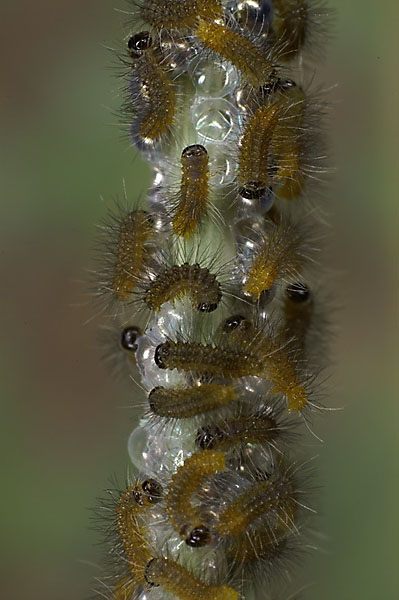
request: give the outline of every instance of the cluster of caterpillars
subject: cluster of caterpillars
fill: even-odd
[[[153,160],[173,145],[180,162],[174,165],[175,180],[156,184],[151,195],[117,214],[105,227],[102,243],[107,253],[97,290],[117,319],[120,352],[139,365],[146,391],[144,418],[149,431],[148,448],[166,436],[182,432],[182,446],[178,456],[159,457],[159,464],[135,475],[122,490],[110,492],[111,501],[102,508],[107,517],[108,562],[112,562],[101,593],[111,600],[243,600],[284,599],[273,587],[277,576],[293,569],[292,560],[304,545],[308,517],[305,475],[298,451],[298,428],[318,406],[317,381],[326,359],[313,346],[324,339],[314,252],[316,223],[309,208],[315,176],[321,170],[320,105],[296,78],[325,25],[327,12],[321,2],[313,0],[131,0],[136,29],[128,34],[123,63],[127,80],[123,110],[133,145]],[[186,118],[188,66],[193,57],[234,66],[238,79],[234,100],[241,119],[234,146],[229,149],[237,167],[226,195],[229,199],[228,211],[215,193],[210,150],[205,143],[183,139],[178,124]],[[202,242],[209,224],[213,225],[218,214],[219,243]],[[164,321],[179,318],[179,329],[165,331]],[[224,242],[228,236],[232,252],[225,261]]]

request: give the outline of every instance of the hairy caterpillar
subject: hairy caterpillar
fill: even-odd
[[[189,387],[172,387],[168,388],[160,387],[154,388],[150,393],[148,399],[150,408],[152,413],[161,417],[181,419],[188,418],[215,410],[229,403],[237,398],[237,394],[232,386],[215,384],[216,383],[200,383],[202,384]]]
[[[245,80],[253,86],[258,87],[265,83],[275,68],[274,62],[251,41],[241,33],[221,23],[215,21],[201,20],[198,26],[195,30],[195,34],[205,47],[211,50],[233,64],[242,75]]]
[[[305,252],[308,245],[304,234],[298,227],[281,222],[276,225],[268,224],[265,235],[258,246],[254,248],[253,256],[245,280],[243,291],[249,295],[253,301],[257,301],[263,292],[267,292],[280,280],[298,276],[305,261]]]
[[[181,157],[182,172],[180,190],[180,197],[177,205],[174,211],[172,225],[175,234],[184,237],[190,237],[195,230],[198,229],[203,215],[206,214],[209,190],[209,161],[208,154],[204,146],[198,144],[186,147],[183,151]]]
[[[219,472],[224,471],[226,467],[224,453],[208,450],[204,450],[193,455],[184,462],[173,476],[166,495],[166,511],[171,522],[176,531],[185,539],[186,544],[192,547],[200,547],[210,543],[211,539],[209,529],[202,524],[201,516],[191,502],[193,496],[198,493],[202,484],[211,476]]]
[[[156,29],[160,30],[165,29],[175,29],[190,28],[194,27],[199,17],[211,20],[223,16],[222,0],[170,0],[161,2],[158,0],[134,0],[134,4],[138,7],[139,13],[142,19]]]
[[[146,575],[147,581],[155,585],[162,585],[164,589],[173,593],[181,600],[239,600],[239,593],[226,585],[208,585],[203,583],[188,573],[188,571],[181,566],[167,559],[153,559],[149,564],[147,568]]]
[[[177,299],[184,295],[189,295],[195,308],[202,312],[211,312],[217,308],[222,296],[221,287],[214,274],[210,273],[208,269],[200,267],[198,263],[192,265],[185,263],[179,266],[174,266],[170,269],[164,269],[159,274],[149,285],[145,294],[145,302],[150,309],[155,310],[159,310],[163,303]]]
[[[260,517],[264,515],[268,516],[272,515],[272,519],[281,519],[281,514],[288,521],[293,499],[295,496],[295,489],[291,481],[280,478],[278,475],[274,478],[269,478],[255,482],[246,491],[239,495],[222,511],[218,517],[217,531],[222,536],[235,536],[245,531],[249,525]]]
[[[128,50],[132,65],[132,72],[130,78],[125,109],[128,115],[131,115],[132,121],[130,128],[131,138],[138,144],[154,144],[170,130],[176,115],[177,107],[177,101],[176,92],[172,82],[167,75],[167,66],[159,48],[153,47],[153,40],[148,31],[143,31],[130,37],[128,43]]]
[[[288,408],[292,411],[300,411],[309,403],[309,392],[306,384],[303,380],[294,356],[289,351],[289,344],[283,339],[269,331],[257,327],[241,315],[236,315],[226,320],[223,326],[223,331],[226,335],[227,344],[234,350],[240,347],[242,352],[249,351],[254,356],[260,356],[262,360],[263,370],[257,374],[268,379],[273,385],[271,392],[284,394],[288,401]]]
[[[296,58],[303,48],[311,44],[317,33],[325,33],[325,24],[327,20],[327,12],[323,0],[274,0],[273,5],[274,12],[272,26],[275,35],[284,46],[283,59],[287,61]]]
[[[253,444],[259,444],[275,446],[279,446],[279,439],[284,437],[287,426],[281,424],[280,421],[273,411],[265,410],[253,413],[240,415],[234,418],[217,421],[211,425],[206,425],[199,428],[196,435],[196,443],[199,448],[227,451],[231,449],[239,448],[244,445]]]
[[[279,107],[275,104],[265,104],[256,111],[245,127],[240,143],[238,161],[239,165],[238,174],[238,180],[241,196],[249,199],[260,198],[266,193],[267,189],[270,185],[270,170],[271,168],[269,154],[274,130],[277,124]]]
[[[160,369],[176,369],[180,371],[197,373],[200,375],[212,375],[236,378],[252,375],[260,375],[264,369],[263,361],[255,356],[238,350],[226,349],[207,344],[194,343],[188,342],[176,342],[168,341],[158,346],[155,353],[155,362]]]
[[[323,225],[304,207],[315,201],[312,182],[323,169],[322,128],[323,104],[308,90],[303,50],[313,46],[313,33],[321,23],[325,8],[315,0],[131,0],[135,22],[127,37],[125,109],[129,123],[131,143],[151,161],[155,180],[146,197],[122,212],[105,228],[100,248],[107,257],[96,291],[114,301],[112,334],[120,351],[115,357],[138,367],[132,374],[146,395],[139,405],[144,414],[128,441],[134,476],[100,511],[107,521],[108,565],[102,593],[106,600],[257,600],[282,598],[281,576],[292,579],[298,550],[305,546],[304,536],[311,535],[304,502],[306,453],[299,430],[307,421],[320,368],[327,362],[319,291],[324,288],[313,253],[318,240],[313,233]]]
[[[153,217],[149,212],[140,209],[113,216],[111,223],[105,226],[102,238],[107,235],[106,243],[107,251],[107,263],[101,270],[101,274],[104,280],[99,283],[99,293],[103,295],[110,295],[112,300],[122,302],[129,300],[133,291],[136,287],[138,282],[143,275],[151,255],[154,250],[154,242],[156,230]]]

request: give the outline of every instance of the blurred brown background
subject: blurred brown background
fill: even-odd
[[[97,558],[96,533],[89,530],[89,510],[113,473],[123,474],[127,465],[126,439],[132,427],[132,412],[127,408],[135,391],[132,383],[114,383],[100,361],[96,323],[83,324],[95,313],[83,296],[84,267],[88,265],[95,226],[115,196],[121,196],[123,178],[132,197],[148,186],[150,174],[121,138],[111,109],[118,107],[117,84],[106,45],[117,44],[127,17],[113,10],[115,3],[104,0],[43,0],[39,3],[2,1],[0,10],[1,244],[1,343],[2,430],[1,545],[2,596],[10,600],[85,599],[91,589]],[[331,95],[340,102],[334,108],[333,129],[339,172],[331,194],[332,222],[335,231],[333,267],[341,271],[335,297],[345,306],[337,316],[339,330],[334,346],[337,365],[330,403],[346,410],[326,415],[316,426],[326,443],[318,451],[320,458],[322,549],[311,560],[305,580],[315,583],[304,595],[310,600],[393,600],[398,595],[398,514],[397,367],[397,299],[394,275],[397,271],[397,106],[398,102],[396,33],[393,26],[399,15],[397,5],[386,0],[383,7],[363,0],[329,0],[340,11],[323,76],[326,82],[340,84]]]

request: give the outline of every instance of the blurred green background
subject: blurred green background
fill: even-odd
[[[1,200],[0,215],[1,322],[2,481],[1,492],[2,596],[7,599],[82,600],[90,593],[92,576],[100,575],[96,533],[89,529],[89,510],[113,473],[124,475],[127,463],[126,441],[133,424],[129,404],[135,389],[132,383],[113,382],[100,360],[96,321],[83,325],[95,312],[84,295],[85,266],[89,264],[95,226],[115,197],[122,194],[124,178],[131,198],[138,195],[149,184],[149,172],[123,140],[111,110],[119,106],[118,85],[106,45],[114,46],[120,39],[127,16],[114,10],[114,0],[55,0],[3,2],[0,17]],[[332,126],[338,174],[331,193],[332,224],[334,233],[332,267],[338,271],[336,299],[344,307],[336,316],[338,330],[334,343],[336,373],[332,384],[331,405],[346,407],[319,420],[316,430],[326,441],[319,450],[321,550],[310,561],[305,580],[314,584],[304,595],[310,600],[392,600],[398,597],[398,471],[397,288],[393,280],[397,270],[398,162],[397,158],[398,52],[394,24],[399,18],[397,3],[386,1],[380,5],[362,0],[329,0],[339,12],[322,77],[328,84],[339,83],[330,96],[335,100]]]

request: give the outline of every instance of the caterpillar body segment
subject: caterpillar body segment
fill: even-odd
[[[235,66],[242,76],[244,80],[254,87],[262,86],[269,78],[275,67],[274,62],[259,48],[250,40],[243,35],[227,25],[218,21],[210,21],[203,19],[199,23],[195,30],[195,35],[203,44],[207,49],[212,51]]]
[[[107,241],[108,251],[106,274],[108,281],[101,284],[102,293],[111,293],[113,299],[122,302],[128,301],[145,271],[155,248],[154,243],[156,231],[152,214],[144,210],[133,210],[120,216],[113,218],[114,223],[106,226],[105,233],[109,233],[113,239]]]
[[[211,312],[217,308],[222,297],[221,287],[215,275],[211,273],[207,268],[203,268],[197,263],[193,264],[185,263],[182,265],[176,265],[171,268],[165,268],[150,283],[145,294],[145,304],[152,310],[159,311],[162,305],[166,302],[172,302],[186,295],[190,297],[194,307],[201,312]]]
[[[181,158],[181,180],[177,203],[172,215],[172,226],[175,234],[184,238],[188,238],[200,228],[202,218],[206,215],[209,198],[209,180],[210,176],[209,165],[209,158],[205,147],[199,144],[195,144],[187,147],[183,150]]]
[[[283,310],[284,316],[283,329],[288,340],[292,340],[292,344],[297,350],[299,357],[303,359],[306,354],[306,344],[307,338],[314,314],[314,302],[312,294],[306,284],[299,282],[288,285],[285,289]]]
[[[291,81],[287,81],[278,88],[277,94],[281,117],[275,130],[273,140],[273,152],[277,166],[274,178],[277,187],[276,192],[278,197],[289,199],[299,196],[305,184],[306,175],[304,171],[303,163],[306,153],[304,148],[307,136],[305,118],[307,106],[307,97],[302,88]]]
[[[328,32],[328,26],[331,19],[324,0],[273,0],[272,36],[279,40],[284,49],[281,58],[282,62],[289,62],[303,55],[303,51],[318,52],[317,58],[320,58],[320,54],[321,46],[325,41],[326,36]]]
[[[130,133],[132,140],[139,148],[153,145],[166,136],[173,124],[176,118],[178,106],[175,86],[168,73],[169,68],[165,58],[162,54],[160,48],[155,46],[152,38],[148,31],[143,31],[130,37],[128,44],[128,50],[131,63],[131,72],[128,89],[126,93],[125,111],[130,120]]]
[[[235,390],[232,386],[212,383],[200,383],[202,384],[189,387],[182,387],[180,386],[167,388],[161,387],[154,388],[151,392],[148,398],[151,412],[155,415],[168,418],[181,419],[189,418],[213,411],[224,406],[237,399],[237,394]]]
[[[262,360],[254,355],[239,351],[226,349],[208,344],[185,342],[176,342],[168,341],[159,345],[156,350],[154,360],[158,367],[162,369],[176,369],[184,372],[197,373],[200,375],[212,375],[229,378],[238,378],[253,375],[261,375],[264,369],[264,365]]]
[[[253,115],[248,121],[244,129],[240,142],[238,154],[238,178],[239,192],[241,196],[248,199],[261,198],[271,186],[271,147],[274,131],[278,123],[279,115],[279,106],[274,103],[267,103],[257,109]]]
[[[122,577],[116,584],[114,588],[113,596],[113,600],[131,600],[134,591],[137,585],[133,579],[129,577]]]
[[[226,320],[222,329],[225,334],[225,343],[234,350],[239,346],[244,351],[262,357],[263,365],[262,376],[272,383],[271,393],[280,393],[287,398],[289,411],[300,412],[309,403],[309,391],[296,359],[295,355],[285,337],[255,326],[252,322],[242,315],[235,315]]]
[[[253,301],[258,301],[262,293],[268,291],[277,283],[284,279],[291,278],[299,275],[306,260],[306,251],[309,247],[309,243],[301,229],[295,226],[282,222],[278,225],[268,224],[265,235],[260,243],[255,246],[251,264],[245,277],[245,282],[243,286],[243,291],[250,296]]]
[[[224,471],[226,467],[224,454],[216,451],[206,450],[194,454],[181,465],[173,476],[166,495],[166,511],[173,527],[186,542],[188,546],[199,547],[209,544],[211,540],[210,530],[203,524],[201,515],[197,508],[192,504],[193,497],[201,491],[201,487],[208,478]]]
[[[160,501],[162,497],[162,488],[159,483],[153,480],[147,480],[143,482],[137,482],[134,486],[130,486],[121,496],[117,502],[115,523],[121,544],[122,544],[124,557],[128,564],[131,575],[137,584],[144,582],[145,569],[148,562],[151,558],[151,554],[146,536],[145,528],[140,522],[140,516],[152,506]]]
[[[138,7],[139,13],[142,20],[150,25],[155,29],[159,31],[164,29],[173,30],[189,29],[195,27],[200,18],[212,20],[221,17],[223,14],[222,0],[168,0],[164,1],[154,0],[135,0],[134,4]]]
[[[284,433],[284,426],[280,426],[273,414],[267,414],[271,411],[262,411],[248,415],[243,415],[230,419],[219,420],[209,425],[204,425],[197,430],[196,439],[196,443],[199,448],[217,450],[226,452],[247,445],[252,445],[259,444],[268,446],[278,444],[279,439]]]
[[[288,521],[292,513],[292,504],[295,497],[295,490],[293,482],[282,477],[277,474],[267,479],[254,482],[247,490],[240,494],[219,514],[217,528],[219,535],[224,536],[235,536],[245,532],[248,527],[263,515],[278,527],[281,515]]]
[[[239,593],[232,588],[226,585],[212,585],[206,584],[192,575],[183,567],[175,562],[168,559],[160,558],[155,558],[148,564],[146,572],[146,578],[149,583],[153,585],[161,585],[165,591],[172,593],[180,600],[239,600]]]

